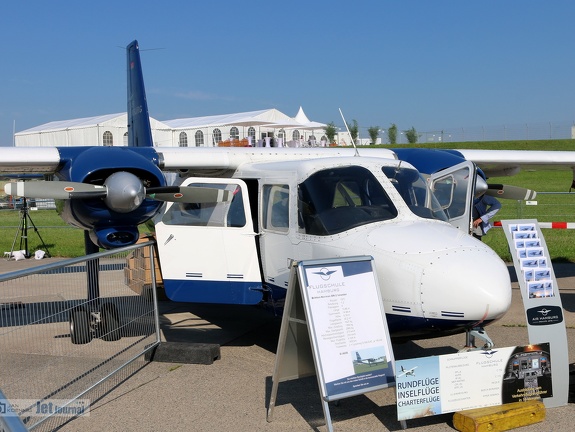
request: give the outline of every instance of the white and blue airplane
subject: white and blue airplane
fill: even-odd
[[[59,181],[8,182],[4,190],[13,196],[65,199],[63,219],[86,232],[86,253],[130,245],[139,239],[138,225],[153,219],[164,286],[167,295],[172,301],[250,305],[285,297],[292,261],[367,255],[373,257],[391,337],[398,340],[438,337],[456,333],[472,333],[503,316],[511,304],[511,283],[506,264],[486,245],[470,236],[472,198],[485,192],[528,199],[531,191],[496,186],[491,190],[485,180],[491,175],[513,174],[521,167],[575,166],[575,152],[448,151],[415,149],[285,148],[154,148],[152,138],[137,40],[127,45],[129,146],[103,147],[0,148],[0,172],[54,174]],[[71,321],[72,329],[80,326]]]
[[[403,365],[402,367],[401,365],[401,373],[398,374],[397,377],[407,376],[411,376],[415,377],[415,368],[416,370],[418,366],[415,366],[409,369],[404,369]]]
[[[357,353],[356,351],[356,358],[354,361],[355,364],[363,364],[371,366],[376,366],[382,363],[386,363],[386,357],[384,356],[379,357],[375,358],[362,358],[358,351]]]

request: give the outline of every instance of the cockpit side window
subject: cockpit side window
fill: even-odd
[[[167,225],[181,225],[211,227],[243,227],[246,223],[246,218],[241,186],[234,184],[219,184],[195,183],[187,186],[199,187],[207,189],[211,189],[226,190],[232,193],[232,199],[227,201],[174,203],[171,206],[162,217],[162,222]]]
[[[395,218],[398,213],[393,203],[375,176],[368,170],[362,167],[352,166],[319,171],[313,174],[298,186],[298,224],[301,232],[312,235],[333,235],[360,226],[371,223]]]
[[[263,227],[265,229],[283,232],[287,232],[289,227],[289,185],[264,185],[263,188],[263,206],[262,204],[263,213],[262,217]]]
[[[465,214],[467,206],[467,185],[471,176],[468,166],[444,176],[439,176],[433,183],[434,192],[438,199],[440,204],[448,214],[450,219],[462,216]]]
[[[416,169],[390,166],[384,166],[382,169],[384,173],[389,179],[413,213],[420,217],[431,219],[437,219],[447,221],[447,217],[436,197],[429,188],[427,183]]]

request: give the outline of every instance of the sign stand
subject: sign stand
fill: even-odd
[[[382,300],[373,263],[373,258],[364,256],[332,259],[292,262],[289,283],[280,332],[272,381],[272,386],[266,420],[272,421],[279,383],[316,374],[317,378],[327,430],[333,431],[328,402],[377,390],[395,385],[394,358]]]
[[[544,399],[545,407],[551,407],[562,406],[568,404],[569,386],[569,367],[567,337],[560,295],[552,265],[544,238],[539,227],[537,220],[503,220],[502,224],[513,260],[526,314],[529,339],[530,344],[550,342],[550,355],[551,359],[553,396]]]

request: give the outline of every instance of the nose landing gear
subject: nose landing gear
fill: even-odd
[[[486,350],[490,349],[494,347],[494,343],[488,335],[483,327],[474,327],[466,330],[466,340],[465,347],[458,352],[467,352],[481,349]],[[485,342],[483,346],[479,349],[476,345],[476,337],[480,338]]]
[[[115,341],[121,339],[120,328],[120,316],[116,305],[110,302],[103,302],[100,296],[99,275],[99,258],[86,260],[87,294],[86,304],[78,306],[71,310],[69,317],[70,333],[72,344],[87,344],[94,338],[100,338],[105,341]],[[99,249],[91,240],[89,232],[86,230],[84,234],[85,250],[87,255],[98,253]]]
[[[99,310],[90,311],[89,309],[83,306],[78,306],[71,311],[69,317],[70,333],[72,344],[88,344],[94,337],[98,337],[106,341],[115,341],[121,339],[119,314],[116,306],[112,303],[103,303]]]

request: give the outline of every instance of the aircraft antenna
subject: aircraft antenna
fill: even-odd
[[[350,138],[352,142],[352,144],[355,150],[355,156],[359,156],[358,150],[356,146],[355,142],[351,136],[351,134],[349,130],[348,125],[343,115],[341,108],[339,108],[339,111],[341,116],[343,120],[347,131],[350,136]]]
[[[396,177],[399,172],[401,168],[402,160],[399,160],[399,162],[397,166],[394,171],[394,175],[393,179],[391,179],[393,183],[393,181],[397,181],[396,178]]]

